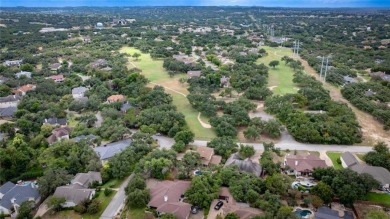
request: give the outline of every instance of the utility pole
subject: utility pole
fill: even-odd
[[[326,79],[328,67],[329,56],[328,54],[326,63],[325,72],[324,80],[326,83]]]
[[[296,46],[297,41],[295,39],[294,43],[293,52],[295,56]]]
[[[320,79],[322,79],[323,70],[323,66],[325,57],[323,55],[322,57],[322,61],[320,73]]]
[[[298,57],[300,46],[300,41],[298,40],[297,50],[296,54]]]

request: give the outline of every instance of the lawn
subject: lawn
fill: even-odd
[[[369,192],[365,197],[364,199],[371,202],[375,203],[382,204],[390,205],[390,194],[380,193]]]
[[[144,74],[146,78],[148,78],[151,83],[150,85],[154,86],[156,84],[160,85],[165,87],[166,92],[172,95],[173,99],[173,103],[177,108],[180,112],[184,114],[186,121],[189,127],[195,134],[195,139],[210,140],[216,136],[214,130],[205,128],[200,124],[197,118],[198,111],[194,110],[184,95],[188,95],[187,86],[179,82],[179,78],[183,77],[185,75],[178,75],[174,77],[170,77],[166,71],[163,67],[163,61],[158,59],[156,60],[151,58],[149,54],[141,53],[141,51],[131,47],[123,47],[119,52],[131,54],[137,53],[141,54],[137,61],[133,58],[129,58],[129,62],[128,67],[133,68],[134,66],[130,63],[132,63],[142,70],[142,74]],[[204,122],[209,122],[203,116]]]
[[[102,187],[103,188],[119,188],[120,186],[126,178],[122,179],[112,179],[104,184]]]
[[[279,65],[274,68],[270,67],[269,72],[268,87],[274,87],[272,90],[274,94],[279,94],[281,95],[289,93],[296,93],[298,89],[294,84],[292,80],[293,80],[293,73],[294,75],[293,69],[286,65],[281,59],[284,55],[291,56],[293,52],[287,48],[276,48],[264,46],[263,48],[267,51],[268,55],[257,60],[258,64],[262,63],[269,67],[269,63],[273,60],[279,60]]]
[[[329,158],[331,159],[335,169],[342,169],[342,165],[338,163],[337,162],[337,161],[340,157],[341,153],[339,152],[328,152],[326,153]]]

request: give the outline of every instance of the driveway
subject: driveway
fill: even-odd
[[[222,209],[226,204],[226,201],[223,201],[224,205],[224,206],[222,206],[220,210],[215,210],[214,207],[218,202],[220,200],[217,199],[213,200],[211,204],[209,213],[207,217],[209,219],[214,219],[218,217],[216,216],[220,214],[223,215],[223,213]]]
[[[100,219],[110,219],[114,218],[123,207],[124,207],[125,203],[124,204],[126,197],[125,192],[125,188],[130,180],[133,178],[134,174],[132,173],[121,185],[118,191],[113,198],[100,217]]]
[[[98,111],[95,116],[97,119],[96,123],[95,121],[95,126],[96,128],[101,127],[101,126],[103,122],[103,118],[100,111]]]

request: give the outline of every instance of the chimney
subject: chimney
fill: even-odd
[[[298,164],[298,160],[295,161],[295,166],[299,165]]]
[[[166,194],[164,197],[164,202],[167,202],[168,200],[168,196]]]

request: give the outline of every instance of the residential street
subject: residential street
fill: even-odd
[[[118,191],[112,199],[108,206],[107,207],[102,214],[100,218],[101,219],[111,219],[123,208],[126,197],[125,192],[125,188],[130,180],[133,178],[134,174],[133,172],[121,185]]]

